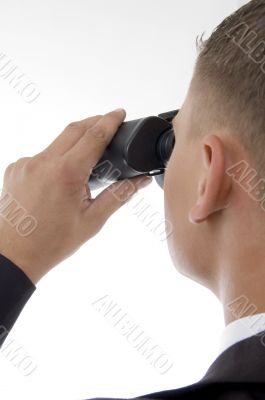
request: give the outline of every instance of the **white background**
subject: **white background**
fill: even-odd
[[[37,363],[37,369],[30,377],[24,377],[0,351],[0,395],[2,399],[83,399],[91,397],[128,397],[187,385],[201,378],[217,354],[219,336],[223,328],[223,318],[220,305],[209,291],[179,275],[174,268],[168,255],[166,243],[158,240],[139,219],[126,206],[108,221],[102,232],[81,248],[79,252],[61,264],[38,283],[37,289],[24,309],[10,335]],[[0,0],[0,52],[4,53],[35,82],[41,93],[35,103],[28,104],[0,77],[1,176],[8,164],[23,156],[30,156],[40,151],[52,141],[69,122],[122,107],[127,110],[127,120],[153,115],[175,109],[181,106],[190,80],[196,55],[195,41],[198,34],[208,33],[242,2],[229,0],[49,0]],[[160,375],[120,334],[107,320],[94,309],[90,303],[107,294],[112,297],[132,319],[159,344],[174,362],[174,366],[166,375]],[[141,197],[163,216],[163,192],[155,183],[140,193]]]

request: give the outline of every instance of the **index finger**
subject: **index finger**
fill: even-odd
[[[52,154],[61,156],[72,148],[79,140],[87,129],[94,125],[103,115],[97,115],[92,117],[91,117],[78,121],[70,123],[63,131],[44,151]]]
[[[102,116],[102,118],[95,124],[91,127],[89,127],[77,143],[69,152],[65,154],[71,166],[75,169],[80,169],[87,175],[89,175],[89,171],[95,166],[114,136],[122,122],[124,121],[126,114],[125,110],[121,109],[117,109]]]

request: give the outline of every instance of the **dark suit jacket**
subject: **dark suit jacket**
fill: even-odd
[[[202,379],[198,382],[192,385],[179,389],[147,394],[136,398],[139,399],[158,399],[209,400],[242,400],[261,399],[265,400],[265,347],[261,339],[261,335],[256,335],[241,341],[233,345],[221,354],[210,367]],[[2,345],[8,334],[26,303],[36,289],[36,287],[20,268],[0,254],[0,346]]]

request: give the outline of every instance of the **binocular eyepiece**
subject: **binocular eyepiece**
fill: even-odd
[[[177,114],[179,110],[169,112],[132,121],[123,122],[99,161],[92,171],[88,183],[89,187],[91,191],[112,183],[116,181],[130,178],[141,175],[151,176],[155,176],[157,182],[162,189],[164,185],[164,176],[166,164],[170,157],[175,144],[175,137],[171,121]]]

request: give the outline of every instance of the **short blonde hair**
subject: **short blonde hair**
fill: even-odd
[[[205,41],[202,36],[197,42],[199,52],[191,84],[192,100],[192,112],[194,136],[207,133],[213,129],[224,128],[238,136],[240,141],[248,151],[259,176],[265,177],[265,0],[252,0],[224,20]]]

